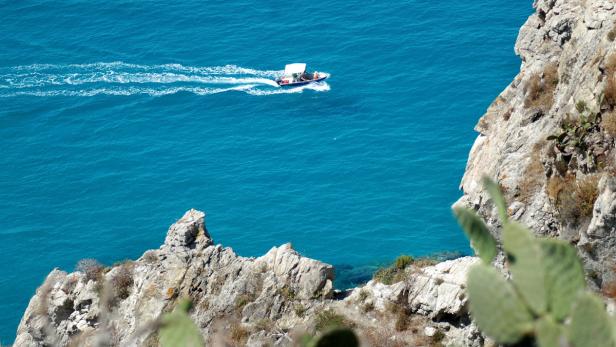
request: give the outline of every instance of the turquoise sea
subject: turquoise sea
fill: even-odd
[[[365,278],[365,270],[405,253],[419,256],[444,251],[468,253],[467,242],[451,217],[450,206],[460,195],[458,187],[475,134],[472,128],[495,96],[509,83],[520,67],[512,48],[520,26],[532,11],[531,1],[492,0],[446,1],[423,0],[361,1],[316,0],[295,2],[243,0],[235,1],[23,1],[0,1],[0,270],[0,343],[10,343],[31,295],[53,267],[72,271],[79,258],[96,258],[107,264],[126,258],[135,258],[162,243],[167,227],[191,207],[207,211],[207,225],[215,240],[247,256],[260,255],[273,246],[290,241],[301,253],[339,266],[339,287]],[[332,74],[327,83],[299,89],[276,89],[270,81],[289,62],[307,62],[311,68]]]

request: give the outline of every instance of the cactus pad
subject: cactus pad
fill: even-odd
[[[469,296],[469,301],[471,314],[477,324],[484,333],[500,343],[514,343],[518,341],[525,335],[533,331],[533,317],[518,296],[513,287],[496,269],[484,264],[479,264],[472,267],[468,275],[467,291]]]
[[[539,242],[526,228],[515,222],[509,222],[504,225],[503,232],[503,247],[508,256],[509,266],[514,284],[530,307],[532,311],[539,315],[545,313],[547,308],[547,293],[544,266],[542,252]]]
[[[199,329],[191,319],[187,313],[190,306],[190,300],[183,300],[176,307],[173,312],[164,315],[161,320],[161,327],[159,333],[160,347],[174,347],[178,346],[193,347],[203,347],[205,344],[203,338]]]
[[[490,233],[487,227],[481,218],[473,211],[469,209],[457,207],[458,208],[454,208],[454,213],[460,225],[471,242],[471,245],[477,255],[482,259],[484,263],[489,264],[493,261],[497,253],[496,242],[494,238]]]
[[[538,320],[536,323],[535,333],[539,347],[560,347],[568,344],[564,343],[566,339],[564,335],[564,331],[561,325],[557,324],[549,315]]]
[[[541,239],[540,244],[542,250],[548,296],[548,302],[549,310],[553,317],[562,322],[570,313],[572,304],[578,295],[585,287],[585,283],[583,269],[578,257],[575,249],[567,243],[563,241],[548,239]]]
[[[569,339],[575,347],[615,347],[613,326],[601,300],[591,293],[585,292],[580,294],[572,312],[571,325],[569,332]]]
[[[498,184],[489,178],[485,177],[483,180],[484,187],[488,192],[494,203],[497,208],[501,222],[505,223],[508,219],[507,209],[505,200],[503,196],[500,188]]]

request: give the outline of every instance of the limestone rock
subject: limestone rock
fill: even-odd
[[[467,274],[471,266],[477,262],[477,259],[473,257],[466,257],[458,259],[443,262],[433,266],[424,268],[415,276],[411,277],[412,282],[409,287],[408,298],[409,305],[413,310],[436,319],[446,316],[463,316],[466,312],[466,306],[467,298],[465,294],[465,286]]]
[[[616,178],[606,176],[600,181],[599,188],[600,193],[595,203],[593,217],[587,230],[582,234],[578,245],[587,269],[595,278],[599,285],[606,283],[607,284],[616,283],[616,274],[612,271],[602,271],[604,267],[603,264],[609,264],[616,261],[616,226]]]
[[[256,258],[247,258],[236,255],[232,249],[214,244],[205,226],[205,213],[191,209],[169,228],[164,244],[157,250],[146,251],[137,261],[129,261],[101,270],[94,280],[80,272],[68,274],[59,270],[52,271],[30,302],[18,329],[15,346],[67,346],[71,344],[82,346],[137,346],[156,344],[155,322],[163,313],[173,309],[178,299],[184,297],[192,299],[194,306],[190,315],[211,345],[235,345],[241,342],[249,346],[292,346],[295,331],[310,331],[320,313],[326,310],[344,311],[349,319],[358,322],[358,334],[381,328],[382,322],[366,316],[361,308],[349,309],[345,306],[351,299],[333,300],[334,269],[331,265],[303,257],[288,244],[273,248],[263,256]],[[462,341],[459,336],[467,336],[470,325],[464,307],[465,299],[459,292],[465,277],[465,271],[473,262],[473,258],[462,258],[422,269],[409,275],[408,281],[391,286],[370,282],[364,288],[371,290],[377,309],[384,312],[391,302],[417,306],[417,313],[436,318],[445,314],[457,317],[455,326],[443,320],[439,329],[444,330],[456,341]],[[231,329],[239,329],[247,333],[245,341],[229,341]],[[403,334],[392,338],[405,340]],[[416,296],[410,299],[409,292]]]
[[[504,189],[511,217],[526,225],[538,235],[556,237],[566,240],[577,246],[583,259],[591,284],[597,288],[615,280],[612,269],[616,263],[612,250],[616,244],[616,221],[611,218],[613,208],[609,200],[613,198],[611,191],[603,185],[592,216],[577,216],[577,212],[571,214],[563,213],[557,202],[559,193],[555,185],[550,186],[550,181],[563,176],[582,178],[588,175],[605,175],[614,177],[616,153],[613,136],[604,130],[600,120],[611,111],[602,101],[604,88],[609,77],[606,66],[610,56],[616,53],[613,37],[616,21],[616,4],[610,0],[535,0],[535,10],[520,30],[514,51],[523,59],[520,72],[496,99],[475,126],[479,134],[470,152],[465,173],[460,186],[464,193],[456,204],[474,208],[486,219],[495,236],[499,238],[500,228],[496,211],[480,181],[485,175],[497,180]],[[585,116],[598,115],[597,120],[588,129],[579,147],[573,142],[562,144],[547,137],[563,132],[561,124],[567,119],[580,119],[580,113]],[[545,75],[555,68],[557,83],[545,88],[539,101],[532,103],[531,90],[539,83],[546,86]],[[578,110],[582,105],[585,111]]]
[[[465,293],[466,276],[472,265],[476,264],[479,260],[474,257],[464,257],[458,259],[447,261],[422,268],[411,267],[407,268],[408,274],[406,281],[390,285],[379,283],[373,280],[361,287],[355,288],[345,301],[349,303],[360,303],[362,299],[373,304],[375,309],[381,311],[391,310],[392,306],[409,309],[415,313],[424,316],[437,323],[441,324],[446,336],[445,345],[478,346],[482,345],[483,339],[477,327],[471,324],[466,306],[467,300]],[[436,334],[436,330],[428,325],[425,330]]]

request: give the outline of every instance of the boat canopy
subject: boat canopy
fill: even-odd
[[[304,63],[294,63],[292,64],[287,64],[285,67],[285,75],[288,76],[295,74],[301,74],[305,72],[306,70],[306,64]]]

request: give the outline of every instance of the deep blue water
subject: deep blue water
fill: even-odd
[[[512,51],[518,29],[532,11],[530,1],[493,0],[449,1],[422,0],[365,2],[320,0],[296,2],[240,0],[231,2],[187,1],[91,1],[0,1],[0,244],[0,342],[11,342],[27,301],[52,267],[71,270],[80,258],[96,258],[106,263],[139,256],[144,250],[160,246],[168,226],[191,207],[207,211],[207,225],[216,242],[232,247],[241,255],[260,255],[279,243],[292,242],[303,254],[351,269],[390,260],[402,253],[421,255],[442,251],[468,252],[467,242],[451,217],[450,206],[459,196],[458,186],[474,136],[473,127],[480,115],[518,71],[520,62]],[[327,83],[304,89],[280,90],[266,83],[288,62],[307,62],[311,68],[332,74]]]

